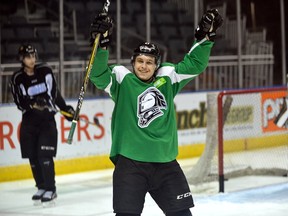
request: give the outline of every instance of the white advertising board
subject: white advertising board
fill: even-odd
[[[72,145],[66,143],[71,124],[59,113],[55,115],[58,131],[58,145],[57,160],[102,155],[108,155],[110,150],[111,142],[111,132],[110,128],[112,111],[115,103],[109,98],[103,99],[86,99],[83,104],[80,117],[89,121],[93,122],[94,115],[98,117],[100,122],[100,126],[96,126],[83,121],[79,121],[75,131]],[[267,136],[281,134],[287,134],[287,130],[279,129],[273,124],[273,120],[279,111],[281,95],[274,96],[268,93],[245,95],[238,95],[234,97],[232,109],[228,116],[227,123],[224,128],[225,139],[237,139],[249,137]],[[207,92],[201,92],[199,93],[184,93],[177,95],[174,101],[177,114],[178,134],[179,146],[199,144],[205,144],[206,140],[207,112]],[[21,122],[21,113],[14,104],[12,105],[4,105],[0,106],[0,166],[10,166],[25,163],[21,157],[18,135]],[[68,101],[69,104],[76,108],[77,101]]]
[[[87,99],[85,100],[81,109],[81,118],[85,119],[92,122],[95,115],[99,118],[100,126],[98,127],[83,121],[79,121],[74,134],[72,145],[67,144],[66,140],[68,136],[71,124],[61,114],[57,113],[55,117],[57,123],[58,133],[58,143],[57,160],[98,155],[108,155],[110,150],[111,140],[111,132],[110,128],[112,111],[114,104],[112,100],[108,98],[104,99]],[[200,116],[206,115],[206,93],[197,93],[193,94],[180,94],[175,99],[175,104],[177,113],[185,112],[185,115],[182,114],[182,120],[188,122],[186,125],[182,125],[183,129],[179,130],[179,145],[185,145],[192,144],[195,142],[200,142],[204,143],[205,139],[206,124],[200,122]],[[21,113],[14,104],[0,106],[0,166],[8,166],[17,165],[26,162],[21,157],[18,135],[21,122]],[[77,101],[70,101],[66,102],[76,108]]]

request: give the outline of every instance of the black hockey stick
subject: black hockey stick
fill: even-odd
[[[79,117],[79,120],[84,122],[88,124],[95,125],[93,126],[98,126],[100,125],[99,120],[96,116],[94,116],[93,121],[92,123],[91,121],[87,120],[84,118]],[[64,116],[69,117],[73,117],[73,115],[65,111],[61,110],[58,111]]]
[[[57,113],[59,112],[61,114],[65,117],[72,117],[74,116],[70,113],[62,110],[59,110],[50,106],[44,105],[46,106],[39,106],[36,104],[35,103],[32,107],[32,108],[37,110],[42,111],[46,109],[51,110],[49,111],[53,111]],[[84,118],[79,117],[79,120],[91,125],[98,126],[100,125],[99,119],[95,116],[94,115],[93,122],[91,122],[88,120],[87,120]]]
[[[84,98],[84,95],[86,91],[89,80],[90,75],[94,60],[97,50],[99,42],[100,36],[100,34],[97,34],[93,44],[92,52],[90,57],[88,66],[86,70],[86,74],[82,85],[81,87],[77,105],[74,116],[72,122],[68,137],[67,142],[69,144],[71,144],[73,139],[74,132],[79,118],[80,112]],[[106,0],[102,12],[107,13],[108,13],[108,8],[110,4],[110,0]]]

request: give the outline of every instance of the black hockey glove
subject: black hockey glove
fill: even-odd
[[[92,46],[96,37],[97,34],[100,34],[99,46],[103,48],[109,46],[111,40],[111,36],[113,31],[113,25],[114,27],[113,20],[106,14],[108,13],[100,13],[94,20],[91,25],[90,30],[90,45]]]
[[[197,40],[201,40],[206,37],[207,37],[208,40],[214,41],[214,40],[216,36],[216,31],[223,23],[223,19],[220,14],[219,14],[217,9],[211,9],[213,10],[208,10],[202,17],[195,31],[195,37]]]
[[[214,20],[212,26],[211,32],[209,32],[207,36],[208,36],[209,40],[214,41],[215,37],[216,37],[216,33],[217,29],[218,29],[222,26],[223,22],[223,19],[221,15],[219,14],[217,9],[213,9],[208,11],[212,14],[213,14],[214,18]]]
[[[68,105],[62,110],[60,110],[65,112],[62,113],[66,119],[67,120],[71,122],[73,119],[75,112],[73,107],[69,105]]]
[[[212,32],[216,32],[218,28],[219,29],[222,25],[223,23],[223,19],[222,17],[219,13],[217,9],[213,9],[211,10],[210,10],[213,15],[214,15],[214,19]]]
[[[37,109],[35,110],[43,111],[44,109],[48,109],[48,107],[49,107],[46,99],[42,97],[37,96],[39,97],[36,97],[32,104],[32,109]]]

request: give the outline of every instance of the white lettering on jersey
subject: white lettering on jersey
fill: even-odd
[[[27,91],[27,92],[29,96],[33,96],[46,92],[47,90],[45,83],[40,83],[29,87]]]

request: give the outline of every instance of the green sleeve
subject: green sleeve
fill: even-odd
[[[104,50],[100,48],[98,48],[92,67],[90,77],[91,82],[99,89],[105,89],[110,82],[111,72],[111,70],[108,65],[109,52],[108,50]]]
[[[192,46],[190,50],[185,56],[183,60],[177,64],[176,69],[177,73],[180,74],[191,74],[196,75],[202,73],[206,68],[208,66],[211,49],[214,43],[215,42],[207,41],[202,42],[196,41],[195,41]]]

